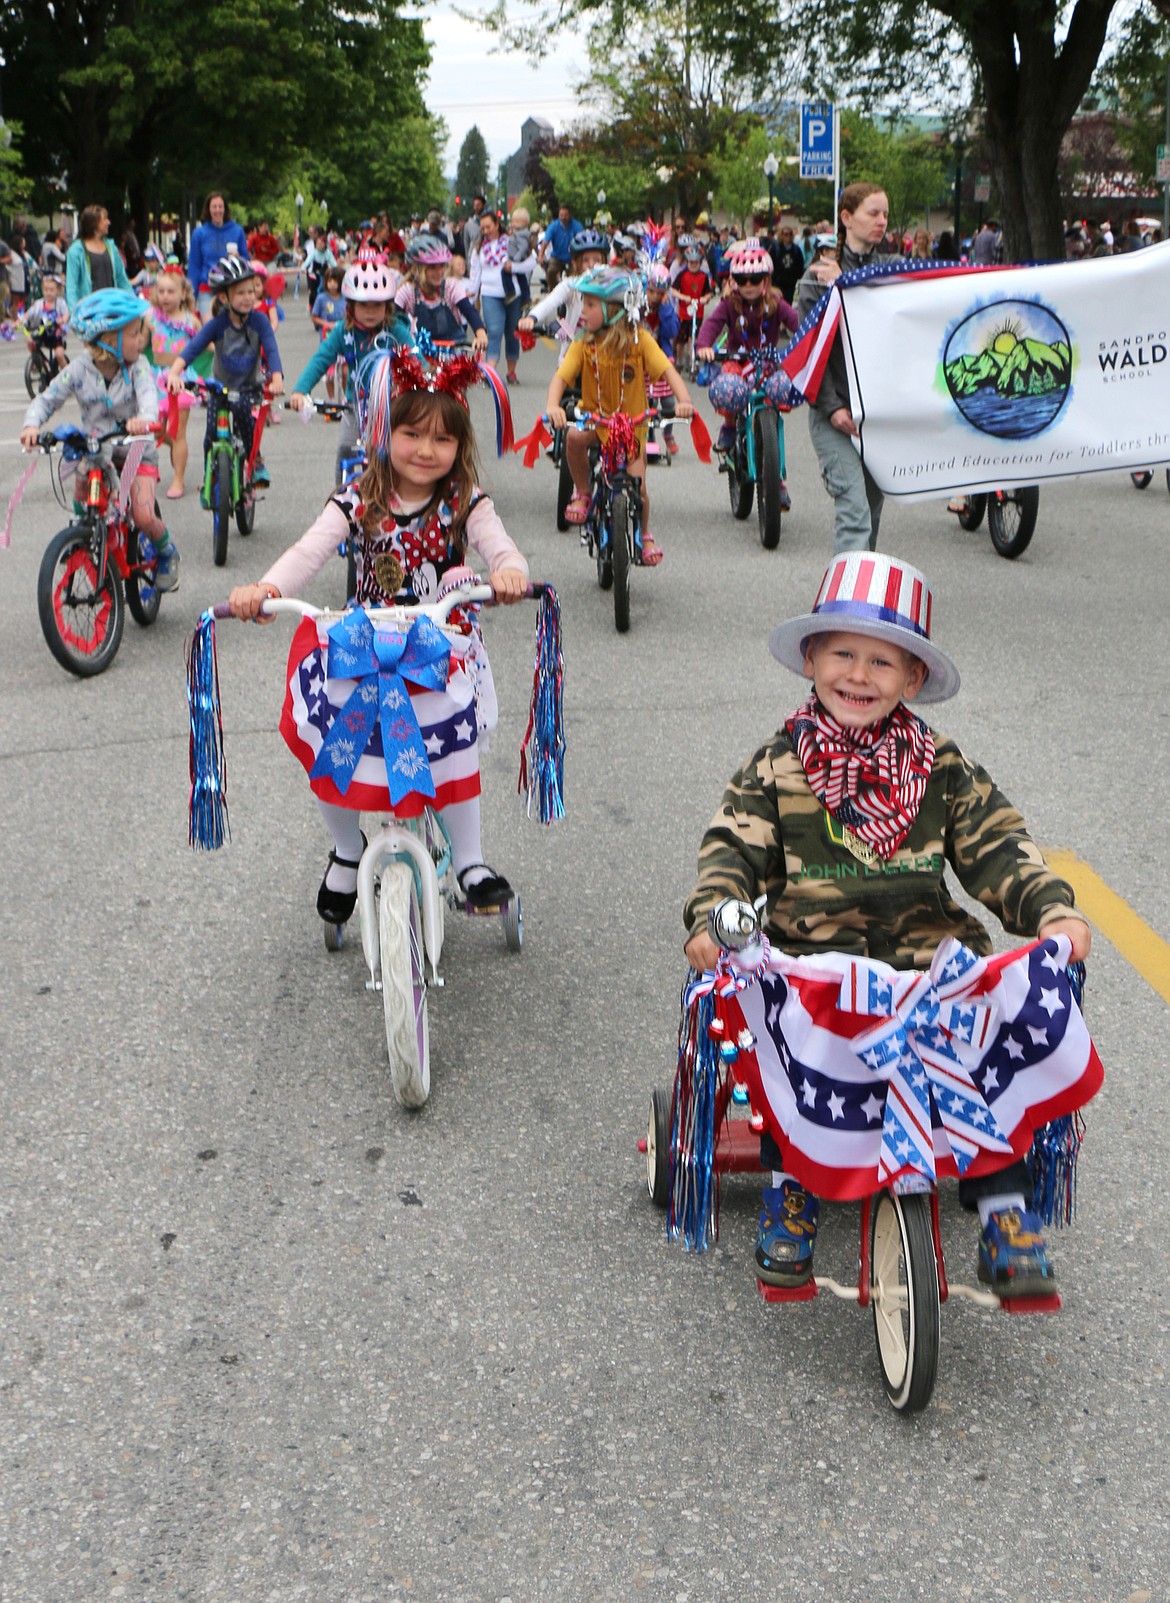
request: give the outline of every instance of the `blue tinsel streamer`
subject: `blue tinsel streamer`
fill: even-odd
[[[214,850],[222,846],[230,834],[226,793],[226,770],[216,652],[214,618],[208,610],[202,614],[187,645],[186,662],[190,733],[189,843],[194,849]]]
[[[681,1235],[686,1245],[697,1252],[705,1250],[717,1229],[718,1187],[714,1170],[715,1104],[720,1081],[721,1063],[717,1044],[709,1030],[715,1016],[714,993],[708,992],[687,1002],[684,988],[679,1036],[679,1052],[672,1100],[668,1179],[667,1235],[672,1241]]]
[[[526,795],[526,808],[530,817],[534,805],[540,822],[550,824],[566,816],[563,796],[565,743],[563,697],[564,668],[559,601],[551,586],[545,586],[539,603],[533,688],[528,730],[521,756],[520,792]]]
[[[1045,1225],[1059,1227],[1071,1223],[1076,1211],[1077,1161],[1083,1140],[1084,1124],[1079,1112],[1061,1117],[1036,1131],[1028,1158],[1034,1191],[1033,1207]],[[1081,961],[1069,964],[1067,972],[1073,996],[1079,1007],[1083,1006],[1085,967]]]

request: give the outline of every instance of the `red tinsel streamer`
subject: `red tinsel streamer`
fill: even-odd
[[[415,353],[406,349],[400,348],[393,353],[390,359],[394,382],[393,388],[395,396],[417,390],[430,388],[423,364]]]
[[[523,451],[524,466],[531,470],[544,450],[553,443],[553,438],[546,428],[542,417],[538,419],[536,424],[530,434],[515,442],[514,450],[518,453]]]
[[[459,355],[440,362],[438,373],[427,387],[436,391],[453,394],[461,399],[465,399],[464,393],[467,388],[481,381],[480,367],[476,358],[466,355]]]
[[[528,351],[534,349],[536,342],[536,338],[534,333],[518,330],[516,336],[522,350]]]
[[[637,453],[637,439],[635,427],[631,418],[623,412],[618,412],[609,420],[607,437],[601,452],[603,466],[607,474],[611,475],[622,469]]]

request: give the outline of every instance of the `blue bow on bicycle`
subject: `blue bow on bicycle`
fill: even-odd
[[[1011,1146],[972,1075],[995,1033],[999,1010],[993,1005],[967,998],[951,1000],[947,993],[963,988],[962,972],[978,960],[958,942],[937,987],[931,973],[909,974],[892,980],[858,960],[842,982],[841,1011],[882,1019],[876,1031],[853,1040],[856,1055],[887,1084],[878,1176],[886,1182],[909,1170],[934,1183],[936,1175],[932,1128],[932,1107],[945,1131],[959,1172],[962,1176],[980,1152],[1011,1154]]]
[[[417,617],[408,630],[376,630],[364,608],[354,608],[328,630],[328,671],[330,679],[354,678],[358,681],[331,725],[309,775],[313,778],[329,776],[345,795],[378,720],[380,724],[386,775],[392,806],[412,791],[434,798],[435,788],[418,721],[411,704],[408,683],[425,690],[444,690],[447,681],[451,648],[441,630],[426,617]]]

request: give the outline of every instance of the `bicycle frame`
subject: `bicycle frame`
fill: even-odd
[[[217,385],[213,386],[205,382],[197,387],[214,399],[216,420],[215,434],[206,458],[203,498],[211,505],[217,458],[224,452],[228,452],[231,465],[232,506],[237,505],[250,487],[266,421],[271,409],[272,399],[265,393],[257,411],[251,449],[245,458],[242,439],[236,428],[231,405],[233,393]]]

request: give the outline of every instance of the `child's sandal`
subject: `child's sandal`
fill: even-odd
[[[654,567],[661,563],[664,557],[664,552],[649,534],[643,536],[641,551],[641,561],[643,566]]]
[[[469,912],[476,913],[493,913],[501,911],[513,897],[513,890],[506,878],[487,868],[484,863],[470,865],[456,874],[457,881]],[[485,871],[483,876],[470,885],[464,883],[466,876],[478,869]]]
[[[577,492],[570,498],[564,514],[567,523],[574,525],[583,525],[587,520],[589,511],[590,501],[588,494]]]

